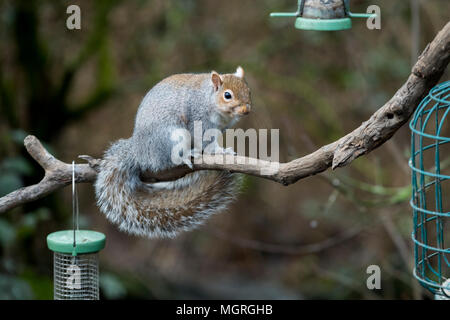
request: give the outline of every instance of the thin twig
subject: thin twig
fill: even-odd
[[[275,254],[296,255],[305,255],[317,253],[334,247],[358,236],[363,230],[361,227],[355,227],[333,237],[330,237],[320,242],[309,244],[293,246],[294,245],[289,245],[266,243],[252,239],[245,239],[240,237],[235,234],[231,235],[219,230],[210,228],[212,234],[219,238],[230,242],[238,246],[263,252]]]

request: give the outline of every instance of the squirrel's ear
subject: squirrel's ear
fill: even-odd
[[[237,77],[242,78],[243,78],[245,73],[244,74],[244,69],[240,66],[238,66],[234,75]]]
[[[211,74],[211,80],[216,91],[220,88],[219,87],[223,84],[223,81],[221,77],[216,71],[212,71]]]

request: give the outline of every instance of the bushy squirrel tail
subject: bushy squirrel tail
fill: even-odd
[[[225,209],[233,200],[237,193],[241,176],[219,171],[202,171],[194,172],[174,181],[154,184],[142,182],[139,177],[139,169],[132,157],[131,146],[128,140],[123,139],[114,143],[105,153],[95,185],[97,203],[100,209],[110,221],[117,225],[122,230],[132,234],[153,238],[158,237],[174,237],[181,231],[190,230],[201,224],[211,215]]]

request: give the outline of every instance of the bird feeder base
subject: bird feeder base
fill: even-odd
[[[352,25],[352,21],[351,18],[331,19],[317,19],[298,17],[295,23],[295,28],[305,30],[328,31],[335,31],[342,30],[351,29]]]

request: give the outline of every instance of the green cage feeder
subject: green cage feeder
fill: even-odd
[[[99,232],[87,230],[65,230],[52,233],[47,236],[47,242],[48,248],[54,252],[54,300],[99,300],[99,267],[98,252],[104,248],[106,239],[104,234]]]
[[[413,210],[413,226],[412,239],[414,243],[415,266],[413,275],[419,280],[420,284],[432,292],[437,300],[450,299],[450,201],[450,189],[450,122],[448,116],[450,112],[450,81],[446,81],[432,89],[419,105],[409,125],[412,132],[411,145],[411,157],[409,164],[412,171],[412,195],[410,203]]]
[[[306,30],[331,31],[344,30],[352,28],[352,18],[367,18],[376,16],[375,14],[355,13],[350,12],[349,7],[349,0],[298,0],[298,8],[296,12],[288,13],[271,13],[270,17],[296,17],[295,28]]]

